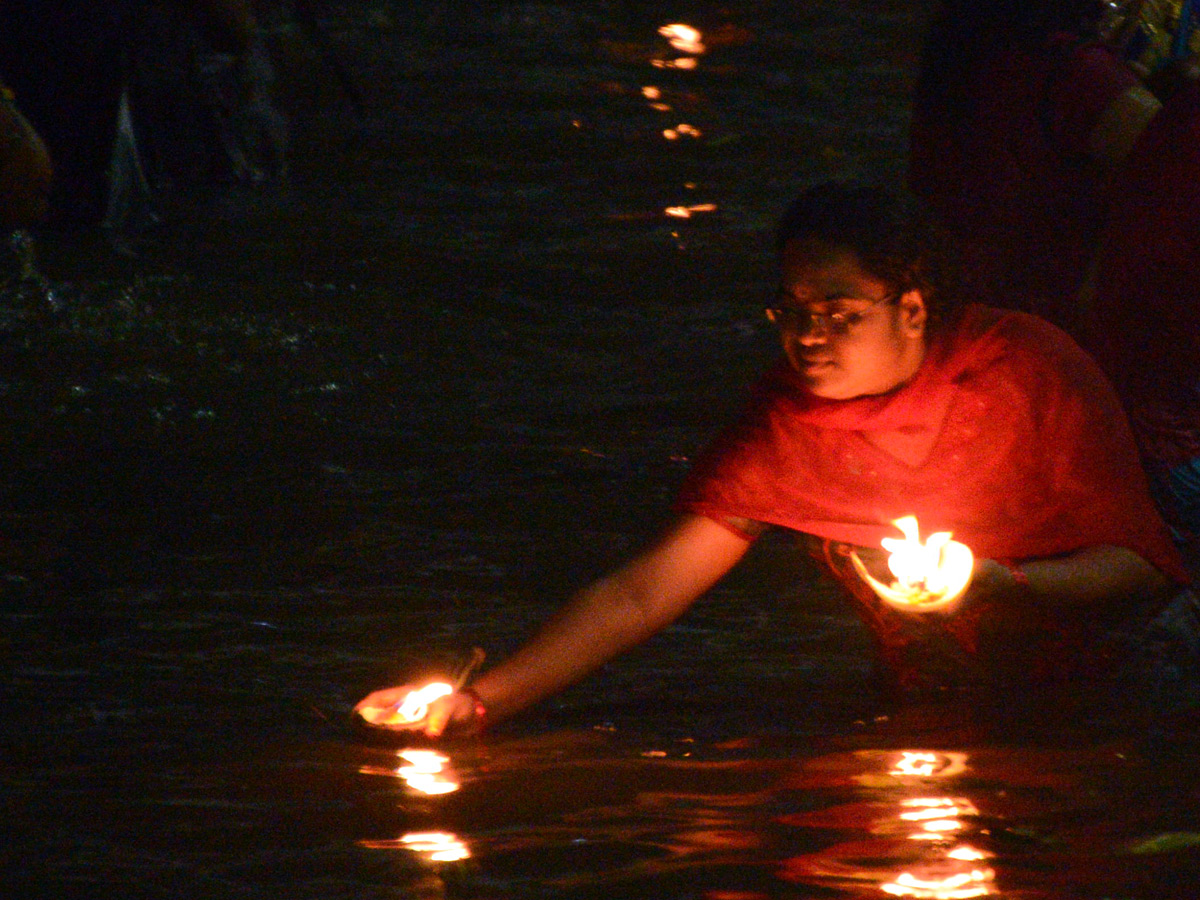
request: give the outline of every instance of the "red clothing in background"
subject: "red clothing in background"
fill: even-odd
[[[1088,140],[1101,115],[1114,99],[1138,83],[1137,77],[1111,48],[1059,34],[1040,49],[1006,49],[983,57],[967,70],[970,80],[950,87],[958,101],[951,106],[935,100],[915,104],[911,132],[909,181],[911,189],[929,203],[963,244],[964,261],[993,303],[1034,312],[1066,328],[1074,322],[1073,300],[1091,261],[1094,239],[1101,222],[1105,173],[1087,157]]]
[[[1200,85],[1195,84],[1170,99],[1147,127],[1114,182],[1107,221],[1099,253],[1094,301],[1081,340],[1110,377],[1128,410],[1147,461],[1171,467],[1200,456]]]

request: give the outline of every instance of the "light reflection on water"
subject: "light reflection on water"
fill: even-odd
[[[1175,789],[1163,782],[1151,795],[1146,777],[1157,765],[1123,742],[1082,749],[983,745],[964,749],[819,749],[830,742],[733,741],[716,745],[681,743],[667,749],[637,750],[635,735],[560,733],[541,737],[491,740],[462,751],[462,792],[413,806],[412,794],[394,794],[396,822],[418,819],[423,830],[444,832],[471,854],[470,869],[440,870],[458,892],[486,888],[519,896],[547,891],[562,897],[587,897],[603,891],[622,896],[745,898],[809,896],[902,897],[949,900],[996,896],[1040,898],[1117,896],[1137,884],[1151,896],[1172,897],[1173,877],[1163,864],[1194,865],[1183,860],[1138,856],[1135,838],[1156,814],[1145,805],[1165,802]],[[418,853],[396,837],[360,839],[363,848]],[[890,742],[897,734],[881,733],[854,743]],[[1127,804],[1129,790],[1139,797],[1139,806]]]
[[[333,4],[335,49],[368,91],[367,119],[350,123],[312,94],[301,97],[294,184],[274,195],[227,195],[182,206],[140,258],[118,259],[82,244],[48,247],[41,263],[54,283],[6,300],[0,314],[4,600],[3,791],[11,834],[0,858],[5,896],[631,898],[729,900],[974,889],[1047,900],[1170,896],[1172,880],[1199,882],[1194,836],[1200,808],[1195,765],[1088,738],[1051,750],[956,735],[932,742],[921,729],[873,730],[861,631],[784,545],[763,541],[745,569],[653,645],[495,735],[411,759],[358,741],[347,725],[350,705],[367,691],[482,645],[502,656],[580,580],[634,549],[665,510],[690,457],[730,410],[773,346],[758,309],[772,288],[770,226],[790,193],[817,176],[901,172],[918,5],[839,2],[686,4],[705,52],[670,45],[657,10],[605,2]]]

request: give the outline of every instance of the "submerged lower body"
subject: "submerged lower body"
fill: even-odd
[[[1200,600],[1191,589],[1181,589],[1165,605],[1158,603],[1097,629],[1089,641],[1068,649],[1052,636],[1002,631],[981,633],[977,651],[968,654],[955,640],[939,639],[913,641],[898,655],[893,651],[882,655],[878,679],[885,696],[896,706],[939,704],[968,705],[977,720],[1006,731],[1072,724],[1115,727],[1155,738],[1200,730]]]

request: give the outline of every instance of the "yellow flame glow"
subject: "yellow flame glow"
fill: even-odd
[[[697,68],[697,60],[693,57],[685,57],[673,60],[652,60],[652,64],[655,68],[690,70]]]
[[[453,834],[441,832],[415,832],[406,834],[399,839],[405,848],[424,855],[432,861],[449,862],[469,858],[471,854],[466,845]]]
[[[657,32],[665,38],[672,47],[679,52],[695,55],[703,54],[707,49],[702,41],[702,34],[699,30],[685,24],[675,23],[660,27]]]
[[[946,606],[959,598],[969,586],[973,572],[974,558],[969,548],[951,539],[951,532],[937,532],[921,543],[916,516],[906,516],[892,522],[903,534],[903,539],[883,538],[880,544],[891,553],[887,563],[895,579],[891,585],[885,585],[870,574],[855,552],[851,552],[851,559],[856,571],[883,601],[904,607],[925,610]]]
[[[990,869],[974,869],[968,872],[962,872],[942,878],[920,878],[909,872],[902,873],[892,882],[881,885],[883,891],[894,896],[921,898],[932,900],[966,900],[970,898],[985,896],[993,893],[994,872]]]
[[[690,218],[693,214],[698,213],[712,212],[718,209],[716,204],[707,203],[705,204],[696,204],[688,206],[672,206],[664,209],[664,213],[668,216],[675,218]]]
[[[956,776],[967,769],[967,755],[960,753],[952,752],[902,750],[888,774],[896,776],[943,777]]]
[[[398,754],[407,764],[397,768],[396,773],[405,779],[408,786],[422,793],[433,795],[453,792],[460,787],[458,782],[449,777],[446,768],[449,758],[434,751],[407,749]]]

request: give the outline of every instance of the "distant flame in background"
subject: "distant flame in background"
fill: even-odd
[[[658,68],[671,68],[685,70],[695,69],[697,65],[697,56],[706,52],[706,48],[702,40],[702,33],[697,29],[681,23],[672,23],[659,28],[658,33],[665,38],[673,49],[685,55],[671,60],[654,59],[651,63]]]
[[[716,204],[707,203],[705,204],[696,204],[688,206],[672,206],[665,208],[664,213],[668,216],[675,218],[690,218],[693,214],[698,213],[713,212],[718,208]]]
[[[665,38],[672,47],[679,52],[694,55],[699,55],[707,52],[702,40],[702,33],[696,28],[680,23],[674,23],[660,27],[657,32]]]
[[[681,137],[686,136],[696,138],[701,136],[700,130],[689,124],[685,123],[681,123],[675,129],[664,129],[663,136],[668,140],[676,140]]]

